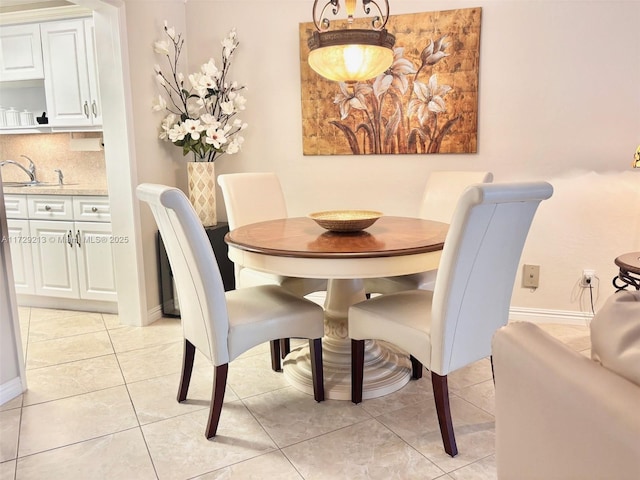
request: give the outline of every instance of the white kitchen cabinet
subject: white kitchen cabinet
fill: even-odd
[[[107,197],[92,196],[44,195],[5,195],[5,204],[14,229],[12,235],[27,238],[27,242],[20,243],[17,249],[12,242],[11,248],[13,264],[24,265],[24,271],[15,268],[16,293],[29,293],[42,296],[84,300],[117,301],[113,253],[114,238],[111,231],[109,201]]]
[[[32,253],[32,246],[30,242],[29,224],[28,220],[8,219],[8,236],[4,240],[10,243],[10,248],[12,263],[12,267],[16,293],[21,294],[35,294],[35,288]]]
[[[30,236],[39,240],[33,244],[33,253],[35,285],[35,294],[40,295],[68,298],[80,298],[78,278],[78,265],[76,251],[74,247],[75,240],[73,234],[74,222],[62,221],[30,220]]]
[[[81,127],[101,125],[102,117],[97,78],[97,71],[93,38],[93,19],[73,19],[40,23],[44,65],[44,82],[49,122],[52,127]]]
[[[43,62],[39,24],[26,24],[20,25],[1,26],[0,30],[0,81],[14,81],[40,79],[44,78]]]

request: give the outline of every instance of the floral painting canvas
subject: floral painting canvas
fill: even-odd
[[[474,8],[390,16],[386,28],[396,36],[393,64],[386,72],[373,79],[350,86],[324,79],[312,70],[307,63],[308,50],[307,39],[315,28],[312,22],[300,24],[300,35],[303,135],[303,154],[308,155],[470,153],[477,152],[478,82],[481,8]]]

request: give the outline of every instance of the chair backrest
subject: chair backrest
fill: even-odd
[[[467,187],[473,184],[484,183],[491,183],[494,175],[490,172],[462,171],[433,171],[428,177],[419,213],[421,218],[448,223],[450,222],[460,197]]]
[[[226,174],[218,176],[218,182],[222,189],[230,230],[234,229],[247,224],[287,217],[287,210],[284,196],[277,174],[267,172],[265,173],[244,173]]]
[[[215,257],[206,233],[192,206],[183,192],[175,188],[153,184],[142,184],[137,187],[137,195],[140,200],[149,204],[164,242],[180,300],[181,315],[184,337],[217,366],[229,362],[227,339],[229,322],[223,283]]]
[[[446,239],[436,279],[432,308],[431,341],[432,348],[431,369],[442,375],[487,356],[491,354],[491,338],[496,330],[507,323],[515,276],[526,238],[539,203],[552,195],[553,187],[545,182],[527,183],[479,184],[467,188],[459,200]]]

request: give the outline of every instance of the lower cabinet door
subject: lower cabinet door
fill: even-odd
[[[111,230],[111,224],[107,223],[81,222],[75,222],[75,236],[77,240],[75,248],[78,260],[78,270],[80,293],[80,298],[90,300],[117,301],[117,297],[113,259],[113,238]]]
[[[36,295],[43,295],[67,298],[79,298],[79,291],[75,240],[73,232],[74,223],[65,221],[48,221],[30,220],[30,236],[35,240],[32,248],[34,267],[35,291]]]
[[[35,294],[32,251],[32,238],[29,231],[29,220],[8,219],[8,238],[3,240],[9,242],[10,247],[15,290],[19,294]]]

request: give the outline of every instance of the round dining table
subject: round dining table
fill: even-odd
[[[324,303],[325,317],[325,335],[323,339],[323,359],[325,396],[330,399],[349,400],[351,395],[351,344],[349,336],[347,316],[350,305],[366,299],[362,279],[411,274],[437,269],[449,224],[416,218],[389,216],[383,216],[366,230],[355,232],[335,232],[325,230],[309,217],[297,217],[273,220],[245,225],[229,232],[225,238],[229,248],[229,258],[238,265],[260,271],[283,276],[328,279],[328,285]],[[374,398],[394,392],[406,384],[411,376],[411,365],[408,355],[391,344],[372,340],[366,342],[363,398]],[[313,388],[308,347],[302,346],[292,350],[283,363],[284,374],[290,384],[299,390],[312,394]]]

